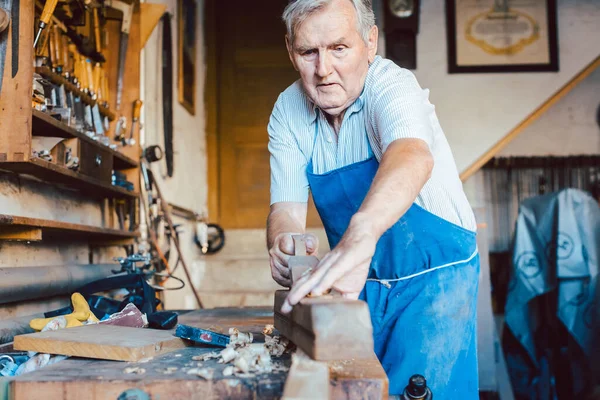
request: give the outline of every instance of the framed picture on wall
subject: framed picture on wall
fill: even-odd
[[[505,72],[559,71],[557,33],[556,0],[446,0],[448,55],[448,73]]]
[[[178,99],[185,109],[193,115],[195,115],[196,72],[196,53],[197,5],[195,0],[178,0],[178,80]]]

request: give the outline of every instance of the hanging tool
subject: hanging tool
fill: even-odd
[[[134,146],[136,143],[136,141],[133,136],[134,136],[135,128],[138,122],[140,117],[142,104],[143,104],[141,100],[137,99],[138,100],[135,100],[133,105],[132,122],[130,132],[130,138],[123,142],[124,147],[125,145]]]
[[[173,177],[173,157],[174,153],[173,146],[173,109],[172,58],[171,20],[170,22],[171,15],[165,12],[162,17],[163,25],[163,40],[162,63],[162,79],[163,101],[163,119],[164,137],[165,157],[168,177]]]
[[[118,120],[116,125],[114,137],[114,140],[118,142],[122,142],[122,144],[125,140],[125,133],[127,125],[127,119],[123,116],[121,116]]]
[[[120,111],[124,81],[125,63],[126,59],[129,35],[133,12],[133,4],[128,4],[119,0],[106,0],[104,4],[108,7],[121,11],[123,15],[123,20],[121,26],[121,30],[119,50],[118,76],[117,81],[117,88],[116,109]]]
[[[0,93],[1,93],[3,77],[4,73],[4,65],[6,58],[7,53],[8,29],[7,29],[10,22],[11,16],[10,12],[12,3],[12,0],[0,0]]]
[[[39,39],[42,32],[49,22],[54,12],[58,2],[58,0],[46,0],[40,19],[38,27],[38,31],[35,38],[33,47],[36,47]]]

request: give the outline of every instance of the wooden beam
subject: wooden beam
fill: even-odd
[[[304,352],[298,351],[292,355],[292,363],[287,378],[286,378],[282,400],[328,400],[330,397],[330,381],[329,368],[328,363],[311,360]]]
[[[295,305],[289,315],[285,315],[279,312],[289,291],[285,290],[279,290],[275,292],[274,308],[274,321],[276,329],[314,360],[325,361],[354,359],[361,360],[372,359],[374,355],[373,331],[368,306],[364,301],[325,296],[303,299],[299,304]]]
[[[460,178],[464,182],[481,168],[492,158],[497,154],[513,140],[530,125],[544,114],[556,103],[573,89],[596,69],[600,66],[600,55],[589,64],[534,111],[530,114],[522,121],[510,132],[499,141],[483,155],[461,173]]]
[[[33,227],[23,226],[0,226],[0,240],[7,241],[35,241],[37,242],[42,240],[42,229]]]
[[[162,16],[167,9],[166,5],[162,4],[145,3],[141,3],[140,6],[141,19],[141,23],[140,48],[144,48],[147,42],[153,31],[158,24]]]

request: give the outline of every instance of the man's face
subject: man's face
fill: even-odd
[[[304,89],[312,101],[322,110],[331,116],[338,116],[355,101],[361,93],[368,70],[368,65],[375,57],[378,32],[376,27],[372,28],[369,37],[369,43],[365,43],[358,30],[356,10],[350,0],[335,0],[327,6],[311,15],[297,27],[293,44],[286,39],[289,54],[295,68],[299,71]]]

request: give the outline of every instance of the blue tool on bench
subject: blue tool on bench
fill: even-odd
[[[176,329],[175,336],[198,343],[222,347],[226,347],[230,341],[230,336],[211,330],[194,327],[180,324],[178,324]]]

